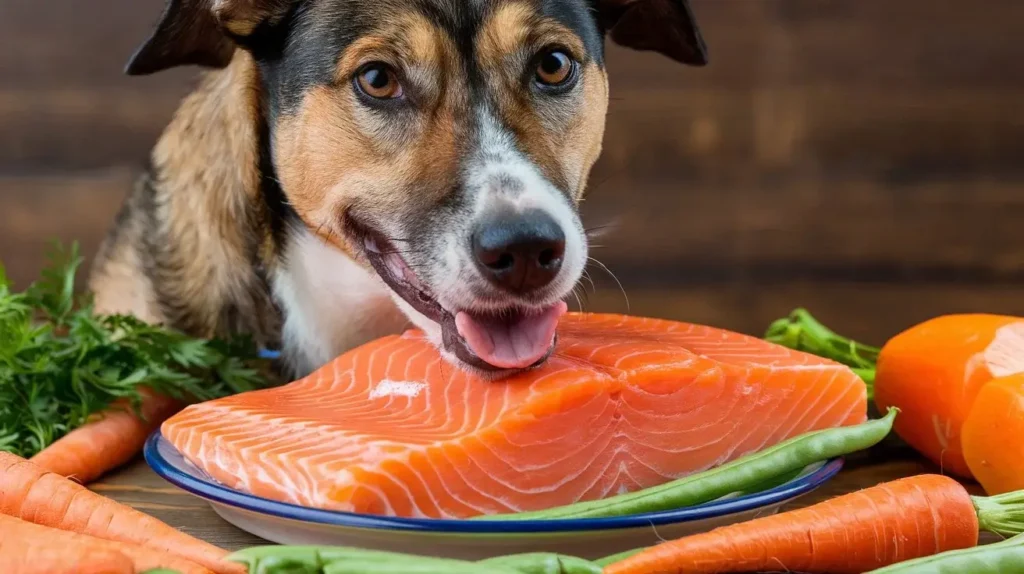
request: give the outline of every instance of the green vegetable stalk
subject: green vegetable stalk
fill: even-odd
[[[829,329],[819,322],[805,309],[797,309],[788,316],[772,323],[766,332],[765,340],[796,350],[826,358],[850,367],[867,385],[869,401],[873,399],[873,386],[875,378],[875,371],[880,349],[842,337]]]
[[[1020,535],[997,543],[946,552],[900,563],[872,571],[868,574],[1011,574],[1024,572],[1024,535]]]
[[[765,449],[703,472],[694,474],[654,487],[597,500],[588,501],[537,511],[506,514],[477,516],[470,520],[502,521],[599,518],[649,512],[658,512],[705,503],[733,493],[753,490],[780,480],[811,465],[836,457],[848,455],[872,447],[889,435],[899,410],[893,408],[882,418],[870,420],[858,425],[824,429],[802,434]]]
[[[311,546],[260,546],[239,551],[229,556],[228,560],[245,564],[250,574],[503,574],[600,574],[601,567],[592,562],[574,557],[548,553],[533,553],[505,556],[477,561],[468,561],[345,547]]]
[[[137,408],[141,402],[140,384],[179,399],[206,400],[262,387],[269,381],[258,371],[257,347],[247,338],[207,341],[121,315],[103,316],[95,314],[89,297],[76,295],[75,278],[82,261],[75,243],[67,252],[58,245],[41,279],[23,292],[15,292],[0,264],[0,449],[29,458],[120,398]]]

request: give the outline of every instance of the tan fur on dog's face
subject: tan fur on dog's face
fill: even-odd
[[[280,181],[293,207],[307,226],[356,254],[345,238],[341,215],[350,207],[374,213],[424,213],[456,190],[470,149],[475,110],[465,70],[467,63],[449,33],[418,11],[407,6],[382,19],[386,21],[351,44],[340,54],[333,84],[311,87],[295,110],[279,117],[274,134],[274,157]],[[468,63],[478,68],[488,98],[493,98],[494,114],[515,138],[518,145],[547,178],[574,201],[582,197],[589,172],[600,153],[608,101],[607,77],[603,69],[593,58],[582,65],[577,88],[557,100],[537,98],[522,81],[534,53],[548,45],[564,46],[575,58],[586,58],[586,50],[580,37],[556,20],[539,14],[534,6],[525,2],[496,3],[477,30],[475,61]],[[406,75],[402,83],[415,92],[415,104],[387,115],[364,105],[353,90],[352,78],[361,66],[374,60],[388,63]]]
[[[498,115],[502,121],[517,137],[527,155],[538,165],[545,176],[577,200],[582,197],[587,177],[601,151],[608,101],[608,81],[604,70],[593,58],[583,64],[579,84],[564,100],[554,101],[534,98],[527,90],[521,89],[521,71],[529,66],[523,55],[546,45],[564,46],[576,58],[588,52],[581,38],[561,23],[537,14],[533,5],[525,2],[509,2],[498,7],[484,25],[478,36],[478,57],[492,92],[497,95]]]
[[[283,91],[271,113],[272,156],[278,183],[300,226],[369,268],[374,258],[366,251],[396,253],[385,270],[374,268],[394,292],[395,303],[433,339],[453,347],[454,317],[461,312],[487,316],[548,312],[569,294],[581,276],[587,257],[587,240],[576,209],[591,169],[600,152],[608,97],[599,32],[593,19],[572,0],[563,0],[565,12],[583,18],[561,18],[541,12],[542,4],[515,0],[490,0],[454,11],[442,0],[433,0],[431,11],[414,2],[394,2],[365,8],[376,15],[339,52],[329,76],[316,83],[266,71],[269,89]],[[495,282],[474,251],[473,238],[488,220],[505,213],[537,214],[565,237],[558,270],[549,282],[535,289],[510,290]],[[360,74],[372,63],[393,69],[401,97],[381,100],[370,97],[356,85]],[[301,40],[312,43],[331,16],[333,0],[323,0],[304,15]],[[554,87],[539,80],[541,59],[556,51],[569,72],[564,83]]]
[[[341,214],[352,205],[372,206],[383,213],[416,211],[442,199],[454,184],[459,167],[460,142],[465,136],[465,116],[468,110],[466,81],[458,74],[458,57],[449,39],[421,15],[407,11],[390,23],[353,43],[341,54],[332,84],[312,87],[295,110],[279,119],[274,139],[274,157],[281,183],[301,220],[320,234],[344,242]],[[357,96],[351,79],[362,64],[382,60],[406,71],[420,92],[415,106],[391,115],[367,108]]]
[[[121,227],[139,230],[163,222],[170,231],[142,241],[142,233],[120,234],[107,250],[112,254],[93,284],[102,285],[123,262],[143,261],[153,307],[177,325],[198,325],[213,332],[238,323],[252,323],[253,310],[269,300],[280,309],[284,359],[296,373],[307,372],[355,345],[398,329],[411,319],[458,365],[496,374],[540,365],[553,350],[557,321],[587,259],[587,240],[577,210],[590,171],[600,152],[609,95],[604,68],[604,39],[638,50],[654,50],[685,64],[705,65],[706,52],[687,0],[169,0],[155,31],[133,56],[126,71],[137,76],[191,63],[234,69],[232,90],[209,81],[195,96],[197,112],[184,108],[163,139],[167,153],[157,151],[150,179],[134,196]],[[212,206],[214,227],[189,205]],[[118,254],[126,242],[140,255],[136,259]],[[178,285],[205,285],[202,298]],[[227,107],[246,111],[241,118],[227,121]],[[225,158],[222,149],[246,152]],[[188,165],[199,165],[197,180]]]

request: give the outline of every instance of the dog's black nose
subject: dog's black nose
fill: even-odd
[[[477,265],[483,275],[496,285],[512,292],[523,294],[538,290],[549,284],[556,276],[561,268],[565,246],[565,235],[560,225],[548,213],[538,210],[532,210],[521,213],[503,211],[495,214],[480,223],[472,238],[473,249]]]

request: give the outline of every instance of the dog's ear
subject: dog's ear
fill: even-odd
[[[193,65],[221,68],[229,63],[236,48],[262,24],[271,23],[285,15],[294,0],[168,0],[160,20],[153,33],[137,50],[125,68],[127,75],[148,75],[178,66]]]
[[[619,45],[639,51],[656,51],[674,60],[693,66],[705,66],[708,62],[707,49],[688,0],[598,0],[597,4],[603,25],[610,39]]]

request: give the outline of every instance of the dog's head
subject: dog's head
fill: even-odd
[[[145,74],[184,64],[224,67],[238,48],[250,53],[258,71],[272,169],[294,223],[333,241],[337,247],[376,271],[410,318],[464,366],[492,373],[528,368],[549,356],[565,298],[579,279],[587,259],[587,241],[576,207],[601,148],[608,97],[603,48],[605,37],[632,49],[656,51],[685,64],[704,65],[705,48],[686,0],[172,0],[154,34],[133,57],[127,72]]]

